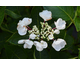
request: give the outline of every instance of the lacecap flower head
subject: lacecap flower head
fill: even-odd
[[[18,41],[18,44],[24,44],[23,47],[24,49],[29,48],[27,49],[31,49],[33,45],[35,46],[37,51],[42,51],[42,50],[47,48],[48,46],[48,44],[45,40],[44,42],[45,38],[48,42],[49,41],[53,40],[52,46],[56,51],[60,51],[61,49],[65,47],[66,43],[67,42],[63,39],[60,39],[60,38],[56,40],[55,39],[54,34],[58,34],[57,35],[61,32],[59,31],[62,30],[66,28],[66,22],[60,18],[55,22],[54,23],[56,27],[54,28],[53,28],[46,22],[45,21],[51,20],[52,19],[52,15],[51,11],[45,10],[43,10],[43,11],[39,13],[39,15],[44,21],[44,22],[40,22],[41,26],[41,30],[40,31],[36,25],[33,25],[33,28],[31,28],[27,25],[30,25],[32,21],[32,19],[30,18],[26,18],[26,17],[19,21],[17,28],[19,35],[22,35],[20,36],[25,35],[26,35],[26,34],[28,30],[29,35],[29,39],[22,39]]]

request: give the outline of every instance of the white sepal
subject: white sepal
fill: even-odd
[[[26,41],[23,39],[21,40],[20,41],[19,39],[18,44],[22,44]]]
[[[65,29],[66,25],[66,22],[60,18],[56,21],[58,22],[54,22],[55,25],[58,30],[62,30]]]
[[[48,36],[49,40],[52,40],[54,38],[52,33]]]
[[[56,39],[58,40],[54,40],[53,44],[52,42],[52,46],[56,51],[60,51],[63,47],[64,48],[66,44],[65,40],[61,39]]]
[[[33,44],[34,44],[33,41],[29,40],[25,40],[25,43],[23,47],[26,48],[31,49]]]
[[[36,46],[36,50],[38,51],[42,51],[45,47],[46,49],[48,45],[47,46],[47,42],[46,42],[42,40],[43,41],[37,42],[39,41],[34,41],[34,45]]]
[[[57,34],[59,34],[61,32],[57,29],[55,29],[54,33]]]
[[[36,35],[33,33],[32,32],[29,36],[30,39],[35,39]]]
[[[21,34],[21,36],[26,34],[27,32],[27,28],[24,26],[18,26],[17,29],[20,36]]]
[[[43,11],[39,13],[39,16],[43,18],[45,22],[46,21],[51,20],[52,19],[52,15],[51,11],[45,10],[43,10]]]
[[[31,18],[25,18],[27,17],[23,18],[23,20],[20,20],[18,24],[18,25],[22,26],[26,26],[30,24],[31,24],[32,20]]]

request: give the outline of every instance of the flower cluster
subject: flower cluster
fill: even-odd
[[[54,28],[53,28],[46,22],[45,21],[51,20],[52,19],[52,15],[51,11],[45,10],[43,10],[43,11],[39,13],[39,15],[42,19],[43,17],[44,22],[41,22],[40,21],[41,26],[41,30],[38,29],[36,25],[34,25],[32,29],[27,25],[31,24],[32,20],[31,18],[22,18],[24,19],[19,21],[17,29],[19,34],[19,35],[23,36],[21,35],[26,35],[27,33],[27,29],[28,31],[28,32],[30,35],[29,34],[29,39],[22,39],[18,41],[18,44],[24,44],[23,47],[26,48],[31,49],[33,45],[36,47],[36,50],[41,51],[46,48],[48,47],[48,43],[45,41],[44,40],[44,39],[49,40],[47,41],[53,40],[52,46],[56,51],[60,51],[61,49],[65,47],[66,43],[65,40],[58,38],[60,39],[54,40],[54,37],[55,39],[54,34],[59,34],[60,32],[60,30],[62,30],[66,28],[66,22],[60,18],[55,22],[54,23],[56,27]],[[33,40],[40,40],[38,41],[31,41]]]

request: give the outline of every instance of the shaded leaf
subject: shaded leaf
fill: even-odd
[[[40,30],[40,22],[43,21],[40,17],[39,15],[40,14],[38,13],[42,11],[41,7],[37,6],[35,8],[34,6],[31,12],[31,14],[32,22],[30,26],[33,27],[31,26],[36,25]]]
[[[4,17],[5,13],[3,12],[5,12],[5,8],[7,7],[3,6],[1,7],[0,8],[0,26],[2,24]]]
[[[21,47],[14,45],[5,45],[5,48],[8,59],[26,59],[27,58],[27,54],[25,53],[24,49],[21,48]]]
[[[24,39],[28,39],[29,38],[27,33],[25,36],[21,36],[17,33],[14,33],[7,41],[11,43],[16,45],[17,43],[18,45],[18,40]]]
[[[47,49],[44,49],[44,50],[40,52],[36,50],[35,51],[35,55],[36,59],[49,59],[49,55]]]
[[[21,17],[21,16],[17,14],[10,10],[6,9],[5,12],[6,14],[15,19],[16,19],[20,17]]]
[[[64,39],[66,42],[67,43],[64,49],[68,49],[69,47],[73,46],[74,42],[74,38],[67,34],[66,35]]]
[[[78,48],[79,52],[78,59],[80,59],[80,47],[79,50]]]
[[[75,17],[74,21],[74,25],[75,25],[77,31],[79,32],[80,30],[80,17]]]
[[[65,51],[56,51],[52,48],[50,51],[51,60],[52,59],[67,59],[72,58],[71,54],[69,52]]]
[[[0,35],[0,53],[3,47],[4,49],[4,43],[5,45],[7,40],[11,35],[11,34],[7,32],[1,32]]]

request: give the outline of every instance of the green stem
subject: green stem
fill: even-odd
[[[34,59],[36,59],[35,52],[35,48],[34,51],[33,55]]]
[[[41,52],[39,52],[40,54],[40,60],[41,58]]]

